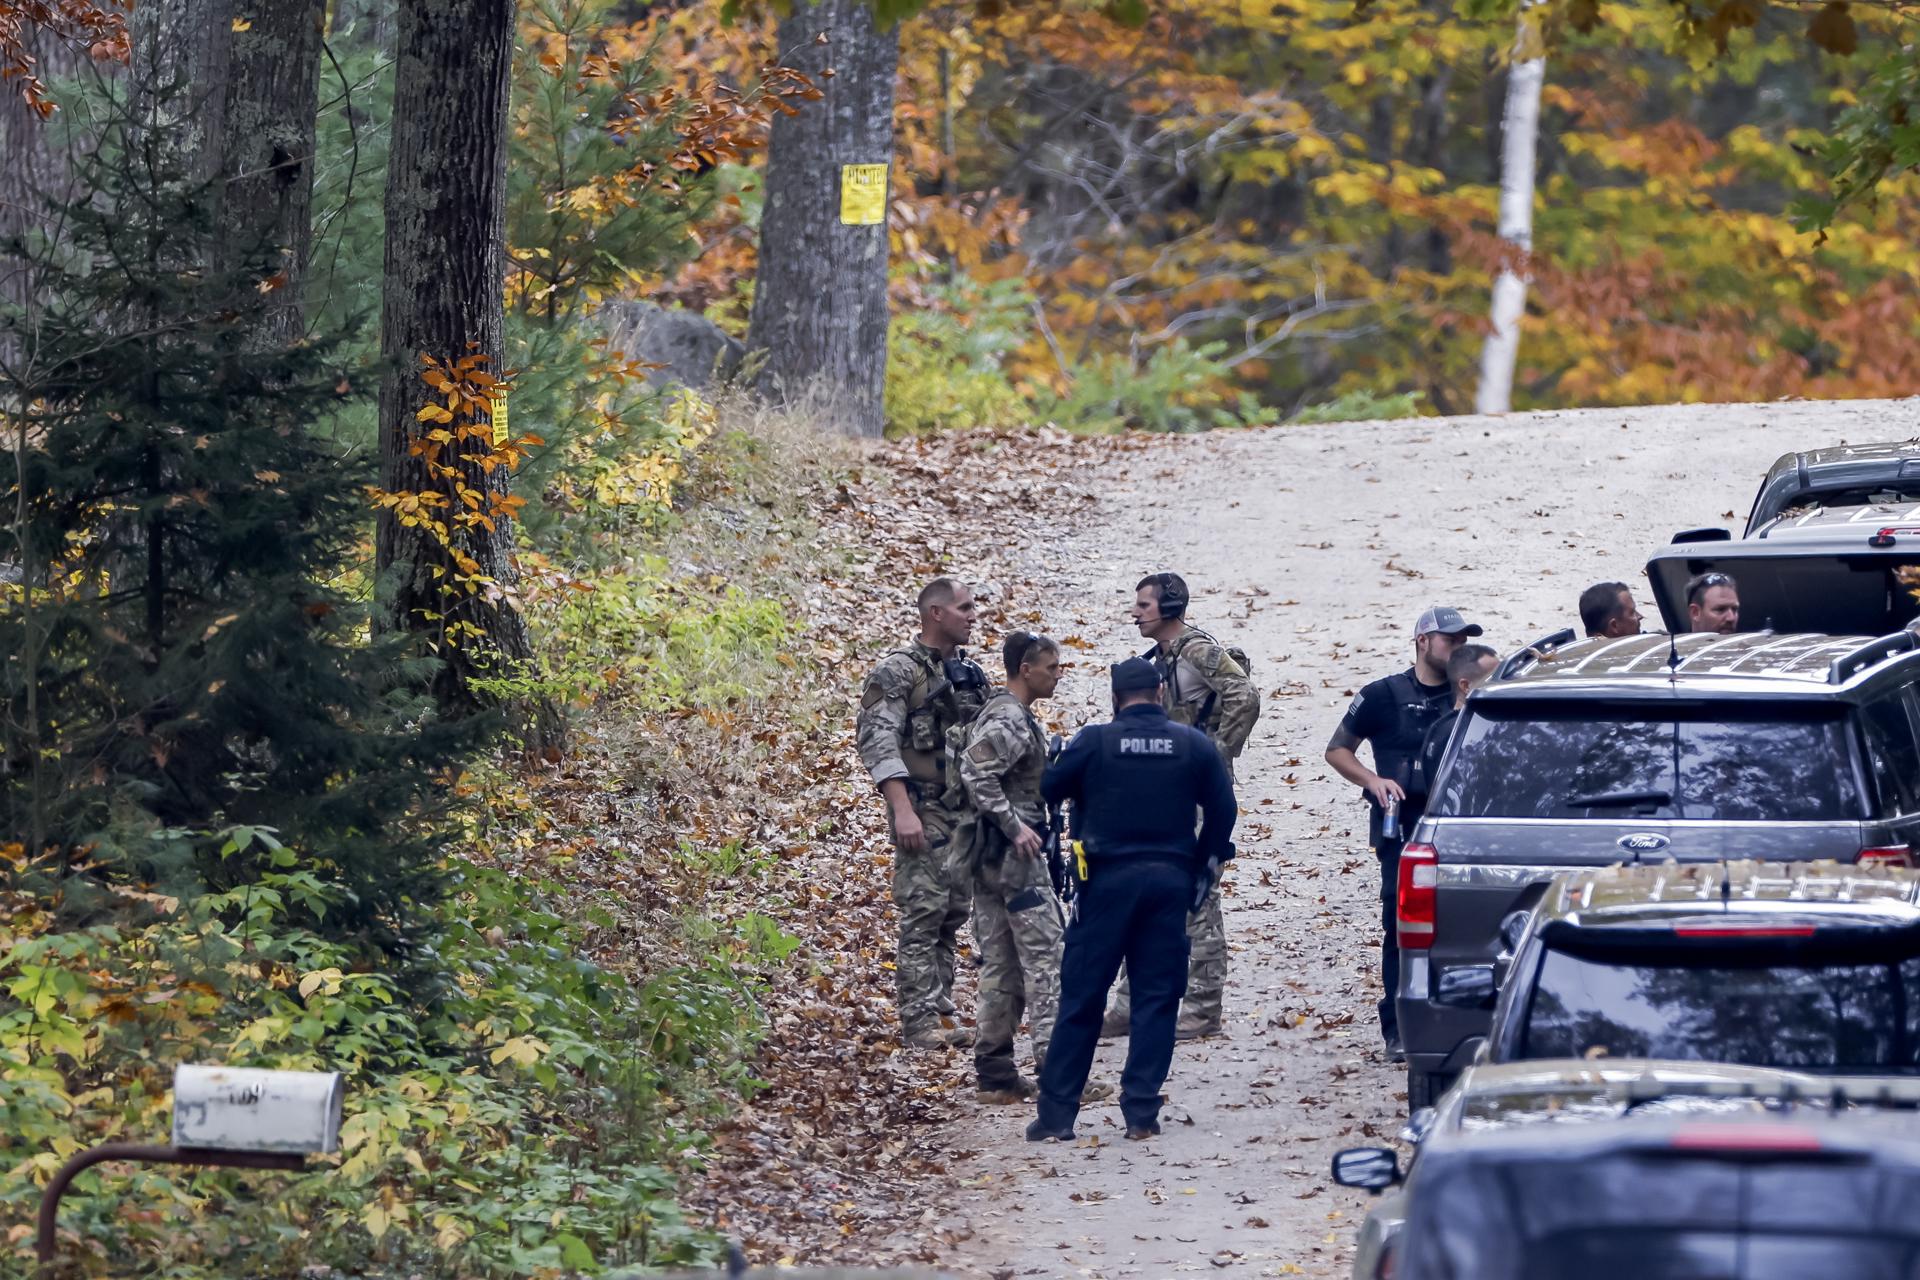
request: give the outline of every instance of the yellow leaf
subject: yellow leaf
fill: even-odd
[[[251,21],[237,18],[232,20],[231,25],[232,32],[237,33],[243,33],[251,29]]]
[[[326,987],[325,994],[332,995],[339,991],[343,975],[339,968],[328,968],[307,974],[302,979],[298,986],[298,994],[304,999],[312,995],[315,990]]]
[[[520,1066],[532,1066],[549,1047],[533,1036],[511,1038],[492,1053],[491,1062],[496,1065],[509,1060]]]
[[[219,618],[209,625],[203,634],[202,641],[209,640],[221,629],[235,620],[240,616],[237,612]]]
[[[376,1242],[385,1234],[392,1222],[392,1216],[386,1208],[377,1202],[368,1205],[361,1215],[362,1223]]]

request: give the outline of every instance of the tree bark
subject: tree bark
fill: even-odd
[[[1447,145],[1450,125],[1448,101],[1453,68],[1444,66],[1419,80],[1420,106],[1415,117],[1416,153],[1423,168],[1447,173]],[[1425,233],[1426,269],[1437,277],[1451,274],[1452,267],[1450,240],[1444,228],[1437,221],[1429,224]]]
[[[423,355],[449,362],[474,354],[486,357],[488,370],[498,374],[502,355],[505,193],[509,93],[515,0],[403,0],[398,17],[390,165],[386,189],[380,426],[383,488],[393,492],[444,493],[448,487],[408,450],[421,427],[415,416],[431,395],[421,376]],[[520,674],[534,656],[525,620],[512,602],[444,591],[453,574],[447,551],[427,528],[402,526],[390,509],[381,510],[376,531],[376,559],[381,597],[376,617],[383,628],[415,632],[435,647],[443,663],[434,690],[450,714],[468,714],[490,704],[473,683],[476,676]],[[455,535],[487,576],[508,590],[517,582],[510,521],[501,519],[492,532],[481,526]],[[485,469],[460,457],[464,484],[481,493],[505,491],[508,468]],[[543,708],[530,725],[530,749],[544,751],[558,735],[558,722]],[[460,636],[462,621],[478,627],[484,639]]]
[[[142,0],[130,17],[131,75],[139,125],[180,157],[189,179],[200,182],[211,181],[222,159],[227,74],[233,23],[233,0]]]
[[[1540,96],[1544,80],[1545,57],[1514,60],[1508,76],[1508,91],[1502,129],[1501,190],[1499,200],[1498,233],[1514,256],[1523,257],[1531,248],[1532,207],[1535,193],[1535,160]],[[1492,290],[1490,331],[1483,347],[1476,411],[1480,413],[1505,413],[1509,411],[1526,291],[1526,278],[1510,264],[1500,268]],[[1523,0],[1522,36],[1516,39],[1516,52],[1524,38],[1524,9],[1539,0]]]
[[[797,4],[778,29],[782,61],[806,73],[824,96],[803,106],[797,115],[776,117],[770,137],[756,283],[747,344],[749,352],[765,352],[759,385],[772,396],[791,400],[812,393],[827,395],[852,432],[878,437],[884,429],[883,391],[887,357],[889,243],[887,225],[844,225],[841,220],[842,168],[850,164],[890,164],[893,150],[893,93],[899,53],[898,29],[877,30],[871,8],[861,0],[821,0]]]
[[[219,248],[229,268],[260,260],[276,283],[260,336],[264,346],[286,345],[304,332],[303,286],[311,238],[311,210],[322,33],[325,20],[325,0],[234,0],[235,19],[231,42],[224,109],[225,133]]]

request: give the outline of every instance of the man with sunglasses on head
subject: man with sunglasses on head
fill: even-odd
[[[858,751],[885,802],[895,850],[893,895],[900,912],[895,991],[905,1044],[926,1049],[971,1043],[972,1036],[952,1022],[954,962],[958,934],[970,914],[972,867],[957,864],[951,839],[963,816],[963,799],[949,803],[946,752],[948,729],[971,723],[992,692],[985,672],[962,650],[973,630],[977,604],[968,585],[942,576],[925,585],[917,599],[920,633],[908,644],[885,655],[864,682],[856,730]]]
[[[1689,615],[1689,631],[1697,633],[1734,634],[1738,629],[1740,606],[1737,585],[1730,575],[1720,572],[1708,572],[1693,577],[1686,583],[1685,592]]]
[[[1361,788],[1369,805],[1369,841],[1381,869],[1383,999],[1379,1003],[1379,1018],[1390,1058],[1403,1060],[1395,1003],[1399,965],[1394,916],[1399,854],[1406,832],[1398,823],[1415,762],[1430,727],[1452,706],[1454,690],[1446,671],[1455,648],[1483,634],[1483,627],[1467,623],[1456,608],[1438,606],[1427,609],[1416,622],[1413,663],[1408,669],[1367,684],[1357,693],[1326,747],[1325,760],[1343,778]],[[1371,744],[1373,768],[1363,765],[1355,751],[1364,742]]]

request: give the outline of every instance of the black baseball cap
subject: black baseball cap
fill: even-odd
[[[1156,690],[1162,683],[1159,671],[1153,664],[1136,655],[1110,667],[1112,693],[1117,694],[1131,692]]]

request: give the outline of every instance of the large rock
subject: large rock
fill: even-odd
[[[703,390],[736,369],[744,352],[743,345],[701,315],[681,309],[664,308],[644,301],[626,300],[605,304],[599,318],[614,346],[632,360],[659,366],[646,375],[656,385],[674,384]]]

